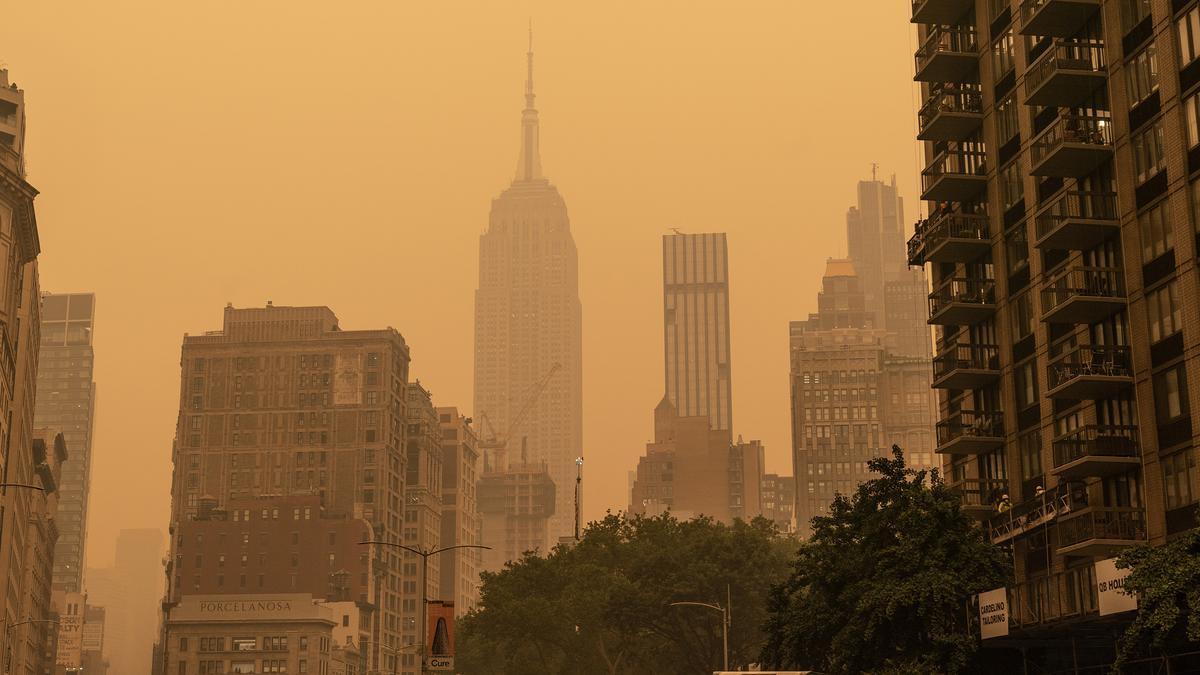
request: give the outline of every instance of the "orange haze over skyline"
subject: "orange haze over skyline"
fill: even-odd
[[[29,180],[37,189],[43,291],[97,293],[95,348],[98,393],[87,565],[110,565],[118,529],[166,526],[182,336],[220,328],[223,306],[328,305],[348,330],[395,326],[411,346],[413,375],[432,390],[437,405],[472,408],[473,295],[477,282],[478,238],[487,225],[490,200],[510,183],[517,161],[528,21],[532,16],[543,170],[565,198],[579,251],[584,330],[585,519],[627,507],[627,480],[652,433],[651,411],[663,395],[661,237],[672,229],[729,233],[735,433],[766,443],[768,471],[791,475],[787,324],[813,311],[826,257],[845,255],[845,213],[875,161],[884,180],[897,173],[910,224],[917,216],[915,118],[911,80],[913,37],[904,3],[821,3],[772,0],[734,5],[709,1],[616,2],[594,7],[558,2],[165,3],[148,0],[116,0],[105,3],[11,3],[0,31],[0,60],[27,95]]]

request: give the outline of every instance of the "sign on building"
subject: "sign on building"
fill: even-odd
[[[1002,587],[991,591],[978,594],[981,639],[987,639],[1007,636],[1009,632],[1009,612],[1006,588]]]
[[[362,394],[363,380],[360,362],[362,356],[356,352],[337,353],[333,387],[333,405],[360,405],[362,401]]]
[[[82,654],[84,611],[85,600],[83,595],[78,593],[55,593],[55,606],[59,613],[58,638],[56,657],[56,665],[69,669],[79,669],[82,664]]]
[[[1127,569],[1117,569],[1116,564],[1116,559],[1108,559],[1095,562],[1095,574],[1099,614],[1103,616],[1123,612],[1137,610],[1137,597],[1124,591],[1125,582],[1131,570]]]

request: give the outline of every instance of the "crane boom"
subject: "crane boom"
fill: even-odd
[[[510,422],[501,441],[506,446],[515,431],[525,419],[556,372],[561,369],[561,364],[556,362],[544,376],[537,382],[517,413]]]

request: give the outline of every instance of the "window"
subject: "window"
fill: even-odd
[[[1128,32],[1144,19],[1150,15],[1150,0],[1121,0],[1121,11],[1122,25],[1124,32]]]
[[[187,675],[187,661],[180,661],[178,664],[178,675]]]
[[[1197,477],[1196,461],[1193,450],[1190,448],[1182,452],[1166,457],[1162,461],[1164,480],[1165,504],[1167,511],[1191,505],[1197,501],[1196,483]]]
[[[257,650],[257,639],[253,637],[234,637],[231,643],[232,651],[253,651]]]
[[[1028,481],[1043,474],[1041,455],[1041,439],[1040,430],[1036,429],[1017,438],[1017,442],[1021,463],[1021,472],[1022,480]]]
[[[1143,264],[1147,263],[1174,248],[1173,231],[1170,217],[1168,200],[1163,200],[1138,216],[1138,222],[1142,240],[1143,250]]]
[[[1000,145],[1003,145],[1019,133],[1018,111],[1019,107],[1014,95],[1010,95],[996,105],[996,119],[997,133]]]
[[[1186,66],[1195,60],[1200,54],[1200,6],[1192,8],[1183,16],[1177,20],[1177,28],[1181,59],[1181,66]]]
[[[1181,364],[1153,375],[1156,417],[1160,425],[1168,423],[1188,414],[1185,367]]]
[[[1130,107],[1136,106],[1158,90],[1158,76],[1155,44],[1151,43],[1128,62],[1125,72],[1130,99]]]
[[[1029,251],[1025,223],[1021,223],[1008,230],[1005,234],[1006,266],[1010,276],[1028,268],[1029,260]]]
[[[182,653],[188,651],[188,637],[180,637],[179,642],[179,649]]]
[[[1019,168],[1019,160],[1015,160],[1000,169],[1002,208],[1006,211],[1023,199],[1023,186],[1021,174]]]
[[[1014,341],[1019,341],[1033,334],[1035,323],[1030,291],[1026,291],[1015,298],[1010,307],[1010,315],[1012,323],[1013,337]]]
[[[1037,377],[1036,372],[1036,361],[1031,359],[1015,367],[1016,396],[1018,409],[1022,410],[1038,403]]]
[[[1200,93],[1189,96],[1184,102],[1184,106],[1185,122],[1187,145],[1189,149],[1200,145],[1200,114]]]
[[[1181,309],[1178,301],[1177,282],[1173,280],[1167,284],[1147,293],[1147,309],[1151,342],[1155,343],[1178,332],[1182,327]]]
[[[1133,153],[1136,178],[1136,182],[1140,184],[1153,177],[1165,168],[1165,161],[1162,120],[1158,119],[1141,131],[1133,135],[1131,139],[1131,146]]]
[[[993,65],[993,71],[996,75],[997,80],[1003,78],[1014,66],[1014,40],[1012,30],[1010,27],[993,45],[992,49]]]
[[[256,665],[254,661],[233,661],[231,664],[231,673],[236,674],[253,674],[257,672],[255,667]]]

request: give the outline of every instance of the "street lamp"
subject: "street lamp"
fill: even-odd
[[[427,596],[427,570],[429,557],[453,550],[469,548],[491,550],[491,547],[479,545],[458,545],[435,549],[423,549],[396,543],[374,540],[359,541],[359,545],[379,545],[397,548],[416,554],[422,558],[421,577],[422,600],[419,614],[418,633],[421,639],[417,644],[421,647],[419,672],[424,674],[424,643],[426,626]]]
[[[727,605],[723,607],[719,604],[712,604],[686,601],[680,602],[672,602],[669,606],[696,606],[711,609],[720,612],[722,616],[723,646],[724,666],[723,670],[728,671],[729,667],[728,632],[730,626],[729,599],[729,590],[727,585]]]

